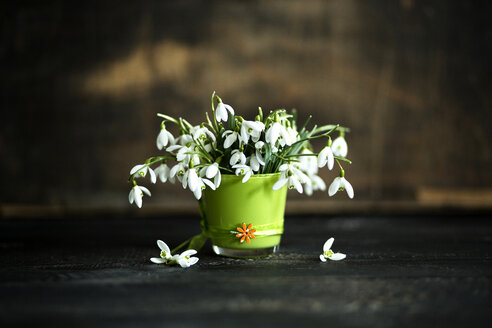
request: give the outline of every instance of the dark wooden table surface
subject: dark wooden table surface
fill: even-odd
[[[491,285],[492,279],[492,217],[461,215],[441,217],[420,215],[413,217],[288,217],[280,254],[271,257],[251,260],[222,258],[214,255],[208,243],[200,255],[198,264],[188,269],[156,265],[148,260],[159,253],[155,240],[162,239],[173,246],[199,230],[199,219],[195,217],[157,218],[74,218],[51,220],[0,220],[0,326],[51,327],[116,327],[215,326],[252,327],[256,326],[403,327],[469,327],[488,326],[492,317]],[[325,240],[335,236],[334,250],[347,253],[347,260],[323,263],[318,258]]]

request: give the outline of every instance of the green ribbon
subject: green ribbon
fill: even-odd
[[[226,226],[205,224],[204,219],[201,222],[202,233],[206,236],[215,240],[230,240],[231,237],[238,238],[234,236],[239,233],[240,233],[237,229],[238,227],[242,228],[243,223],[239,223],[235,225]],[[283,221],[279,221],[271,223],[260,225],[253,225],[252,228],[257,230],[252,234],[257,238],[279,235],[283,234]],[[247,223],[248,226],[251,223]]]
[[[202,248],[208,238],[212,238],[216,241],[230,241],[232,237],[240,241],[236,234],[240,233],[237,229],[237,227],[242,227],[243,222],[236,225],[224,226],[205,224],[205,220],[201,220],[200,224],[201,224],[202,233],[198,235],[193,236],[172,250],[171,253],[174,253],[186,246],[189,249],[194,249],[198,251]],[[279,221],[262,225],[252,226],[252,229],[257,229],[253,234],[256,238],[254,239],[265,237],[279,235],[283,234],[283,221]]]

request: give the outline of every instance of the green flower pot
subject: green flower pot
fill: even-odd
[[[211,239],[214,252],[219,255],[234,257],[253,257],[270,255],[277,252],[283,231],[285,206],[287,191],[287,186],[275,191],[271,188],[279,177],[279,173],[273,174],[263,174],[253,175],[246,183],[242,183],[242,178],[234,175],[222,175],[222,182],[216,191],[206,188],[199,202],[200,212],[203,219],[203,229]]]

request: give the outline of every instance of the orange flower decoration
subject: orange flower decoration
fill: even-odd
[[[245,223],[244,222],[241,229],[241,227],[237,227],[238,234],[236,234],[236,237],[241,238],[240,241],[242,244],[246,239],[247,243],[250,243],[250,239],[255,239],[256,237],[252,234],[256,232],[256,229],[252,229],[252,224],[249,224],[247,227]]]

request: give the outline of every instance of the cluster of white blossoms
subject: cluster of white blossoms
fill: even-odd
[[[151,183],[162,182],[180,183],[182,187],[191,191],[197,199],[201,198],[204,189],[209,188],[214,190],[220,187],[222,174],[236,174],[245,184],[254,174],[281,173],[273,189],[278,190],[286,185],[291,189],[310,195],[317,190],[326,190],[326,184],[318,174],[318,170],[326,166],[331,171],[337,162],[340,169],[340,175],[334,179],[328,189],[328,193],[331,197],[339,190],[345,190],[351,199],[354,195],[353,188],[344,176],[344,171],[340,162],[350,162],[347,158],[348,147],[344,137],[348,129],[335,125],[326,125],[307,129],[306,124],[299,130],[294,116],[281,109],[275,110],[264,116],[260,107],[254,120],[246,120],[236,115],[232,106],[226,104],[214,93],[212,97],[212,119],[207,115],[207,121],[199,125],[193,125],[182,118],[176,119],[166,115],[157,114],[164,119],[156,141],[157,148],[166,152],[163,156],[150,157],[145,163],[134,166],[130,172],[130,181],[133,186],[129,195],[129,201],[141,207],[144,193],[150,196],[150,190],[137,184],[136,179],[150,176]],[[326,145],[319,153],[313,152],[310,140],[323,137],[328,139]],[[169,121],[179,127],[179,136],[175,137],[165,126]],[[339,136],[332,141],[330,134],[338,132]]]

